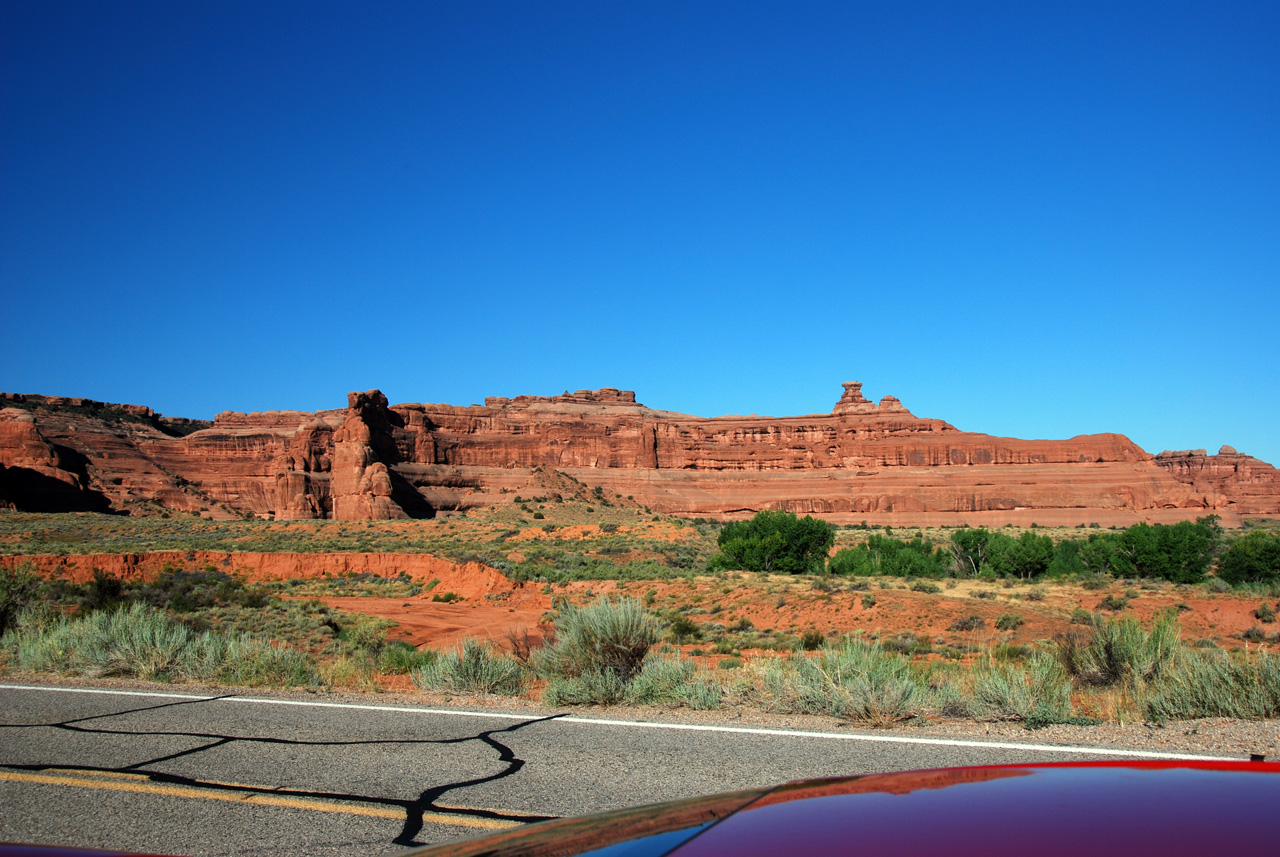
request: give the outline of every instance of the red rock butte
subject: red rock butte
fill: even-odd
[[[349,394],[347,408],[324,411],[223,412],[210,422],[163,417],[146,407],[38,395],[0,394],[0,507],[32,511],[195,512],[212,518],[313,519],[426,518],[532,495],[554,497],[557,484],[590,496],[686,516],[737,518],[768,508],[820,516],[834,522],[906,525],[1128,525],[1142,520],[1169,522],[1215,513],[1229,526],[1246,517],[1280,517],[1280,476],[1273,466],[1224,446],[1216,456],[1197,450],[1149,454],[1120,434],[1083,435],[1064,440],[1022,440],[961,431],[941,420],[916,417],[891,395],[874,402],[863,397],[860,383],[849,382],[831,413],[789,417],[729,416],[706,418],[647,408],[629,391],[607,388],[549,396],[490,397],[482,405],[390,404],[379,390]]]

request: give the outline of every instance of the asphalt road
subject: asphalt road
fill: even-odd
[[[549,717],[456,711],[404,706],[333,704],[299,697],[271,698],[0,686],[0,840],[83,846],[178,855],[383,855],[551,817],[569,816],[805,778],[921,768],[1116,757],[1098,752],[1064,752],[1026,746],[902,739],[882,736],[610,721],[570,712]]]

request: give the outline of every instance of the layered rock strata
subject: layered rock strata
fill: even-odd
[[[751,416],[698,417],[647,408],[631,392],[608,388],[549,396],[490,397],[484,405],[390,404],[378,390],[350,394],[345,411],[220,413],[211,425],[167,420],[148,409],[134,409],[132,419],[105,421],[70,400],[22,396],[21,410],[0,412],[0,503],[23,510],[50,505],[19,486],[14,474],[27,471],[69,486],[83,501],[125,511],[190,510],[212,517],[379,519],[427,517],[509,499],[557,470],[611,500],[692,516],[734,517],[769,508],[816,514],[835,521],[905,524],[1127,524],[1142,520],[1171,521],[1218,513],[1229,524],[1244,516],[1280,516],[1280,474],[1270,465],[1226,447],[1213,457],[1200,450],[1150,455],[1120,434],[1085,435],[1058,441],[1013,439],[961,431],[941,420],[916,417],[891,395],[874,403],[851,381],[831,413],[779,418]]]

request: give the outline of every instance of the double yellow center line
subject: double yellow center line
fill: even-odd
[[[107,772],[84,770],[61,770],[56,773],[0,771],[0,780],[150,794],[191,799],[211,800],[260,806],[269,806],[390,819],[402,821],[407,817],[404,809],[363,806],[357,804],[249,792],[227,791],[222,789],[172,785],[154,782],[145,773]],[[462,815],[423,812],[423,822],[488,830],[500,830],[520,826],[521,822]],[[219,783],[217,785],[245,788],[243,784]],[[458,807],[462,812],[473,808]]]

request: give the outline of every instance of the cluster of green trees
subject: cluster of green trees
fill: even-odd
[[[784,511],[761,511],[750,520],[729,523],[722,528],[718,537],[719,552],[708,561],[710,570],[733,569],[797,574],[822,571],[835,537],[835,526],[809,516],[802,518]]]
[[[835,574],[853,576],[868,576],[877,575],[930,578],[940,578],[950,575],[953,563],[951,554],[942,548],[938,548],[918,537],[908,541],[872,533],[865,542],[853,548],[839,551],[829,561],[830,570]]]
[[[1170,525],[1140,523],[1120,531],[1094,532],[1084,539],[1069,539],[1055,543],[1051,537],[1029,530],[1016,537],[980,528],[955,530],[947,546],[937,546],[918,536],[908,540],[872,533],[865,542],[826,557],[834,541],[834,527],[824,522],[779,511],[765,511],[748,521],[728,523],[719,534],[720,552],[712,558],[709,567],[792,573],[817,572],[826,565],[833,574],[857,576],[1038,578],[1107,573],[1118,577],[1162,579],[1177,583],[1202,582],[1218,558],[1218,575],[1228,583],[1280,581],[1280,536],[1257,530],[1223,548],[1221,528],[1215,515]]]
[[[1280,579],[1280,534],[1273,535],[1257,529],[1236,541],[1227,548],[1219,559],[1218,576],[1232,585],[1247,582],[1271,583]]]

